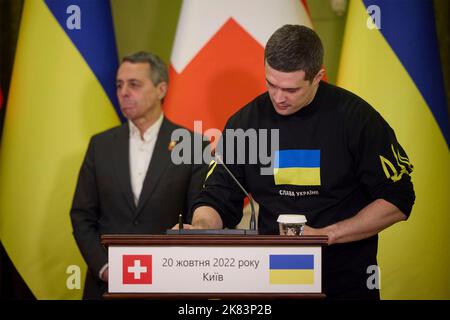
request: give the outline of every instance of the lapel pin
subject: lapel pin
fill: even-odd
[[[170,141],[169,145],[168,146],[168,150],[171,151],[172,151],[175,146],[176,146],[177,142],[175,141]]]

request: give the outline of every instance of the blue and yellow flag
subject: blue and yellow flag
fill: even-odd
[[[450,299],[450,202],[447,197],[450,187],[449,129],[448,112],[444,90],[442,72],[439,57],[432,1],[414,0],[379,1],[371,0],[352,0],[349,9],[337,84],[361,96],[377,109],[394,129],[399,140],[415,167],[415,174],[412,178],[416,195],[416,202],[408,221],[394,225],[381,233],[379,249],[379,261],[382,278],[381,293],[383,299]]]
[[[66,281],[70,275],[76,275],[76,266],[80,266],[82,276],[86,268],[73,237],[69,214],[77,177],[89,139],[94,134],[118,124],[119,120],[115,107],[115,74],[118,62],[110,5],[108,0],[46,0],[27,0],[24,5],[0,151],[0,234],[1,240],[11,260],[37,299],[76,299],[81,297],[83,282],[81,278],[81,289],[74,289],[75,278],[68,287]]]
[[[314,255],[283,255],[269,255],[269,284],[314,284]]]
[[[286,185],[309,186],[320,186],[321,182],[320,175],[320,150],[281,150],[275,151],[274,172],[275,185]]]

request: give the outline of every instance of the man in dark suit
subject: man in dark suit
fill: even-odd
[[[178,141],[172,141],[171,136],[172,132],[180,127],[172,123],[163,116],[161,104],[167,91],[168,81],[167,68],[160,58],[150,53],[140,52],[124,58],[117,72],[117,94],[122,112],[128,122],[92,137],[83,163],[81,168],[70,214],[76,241],[88,266],[83,299],[101,299],[103,294],[107,289],[108,275],[107,252],[100,242],[101,234],[161,234],[177,222],[179,214],[183,214],[185,220],[189,220],[187,214],[190,210],[192,199],[201,189],[207,169],[205,165],[195,163],[175,165],[171,159],[171,151]]]

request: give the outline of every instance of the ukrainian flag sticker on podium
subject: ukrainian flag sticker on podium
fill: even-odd
[[[269,256],[269,263],[270,275],[269,280],[270,284],[314,284],[314,254],[296,254],[292,255],[280,254],[274,254]]]

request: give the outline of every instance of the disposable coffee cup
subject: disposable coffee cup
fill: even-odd
[[[292,214],[280,214],[277,220],[278,224],[279,222],[279,227],[280,235],[297,236],[302,235],[303,233],[304,227],[307,221],[305,216],[304,215]]]

